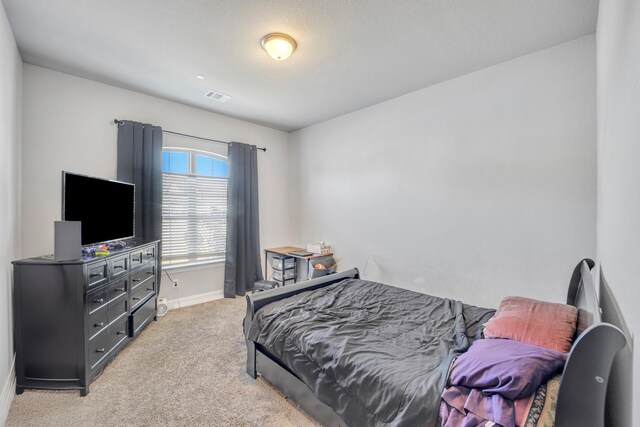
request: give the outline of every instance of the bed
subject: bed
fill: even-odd
[[[441,396],[453,362],[475,342],[481,338],[482,327],[494,314],[494,310],[471,306],[457,301],[434,297],[359,279],[358,269],[354,269],[326,277],[247,296],[247,312],[244,324],[247,349],[247,373],[254,378],[260,375],[322,424],[328,426],[357,426],[368,425],[391,426],[417,425],[440,425]],[[625,344],[624,335],[616,327],[602,322],[591,271],[593,261],[586,259],[577,264],[570,281],[566,303],[577,307],[576,335],[557,383],[557,402],[554,416],[556,426],[604,425],[604,402],[609,372],[614,356]]]

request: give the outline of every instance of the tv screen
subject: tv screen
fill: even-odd
[[[67,172],[63,172],[62,176],[63,184],[62,219],[66,221],[81,221],[81,237],[82,245],[90,244],[134,237],[134,188],[133,184],[80,175]]]

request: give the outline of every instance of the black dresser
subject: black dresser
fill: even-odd
[[[78,389],[84,397],[89,391],[89,384],[100,374],[107,363],[150,322],[156,318],[158,273],[157,242],[147,242],[143,244],[133,244],[125,249],[113,251],[107,256],[84,258],[72,261],[55,261],[50,257],[39,257],[14,261],[14,337],[16,356],[16,393],[20,394],[27,388],[50,389]]]

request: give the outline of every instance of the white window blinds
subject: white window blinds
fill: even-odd
[[[162,262],[164,266],[187,264],[224,259],[226,243],[227,187],[227,178],[201,176],[169,173],[164,172],[163,176],[162,239]]]

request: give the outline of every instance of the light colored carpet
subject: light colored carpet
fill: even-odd
[[[78,392],[27,391],[14,398],[7,421],[7,426],[153,426],[157,425],[182,426],[317,426],[301,409],[286,399],[262,379],[253,380],[245,372],[246,352],[241,326],[246,304],[244,298],[224,299],[171,311],[157,322],[153,322],[110,363],[101,376],[91,384],[89,396],[81,397]]]

